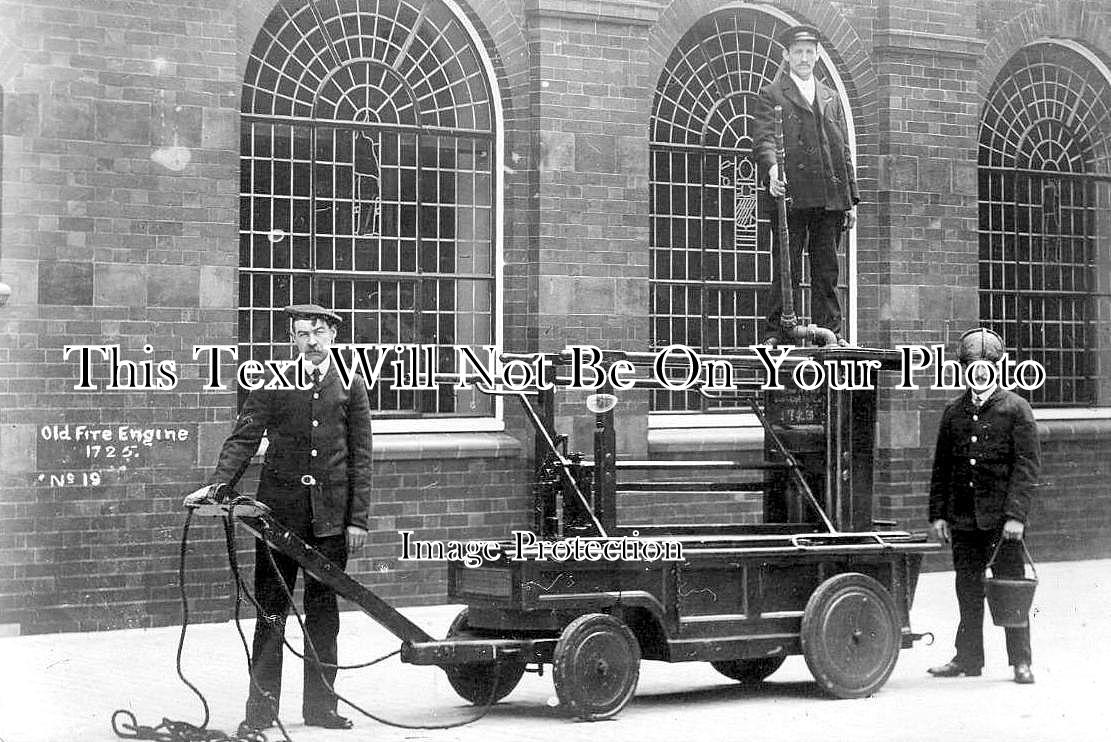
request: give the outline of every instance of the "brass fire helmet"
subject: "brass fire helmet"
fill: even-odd
[[[990,329],[980,327],[968,330],[959,338],[958,359],[962,364],[968,364],[974,361],[982,359],[993,363],[1002,359],[1005,352],[1004,344],[1000,336]]]

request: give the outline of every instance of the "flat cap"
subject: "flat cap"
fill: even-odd
[[[971,329],[961,335],[958,348],[958,358],[961,362],[968,363],[981,359],[993,362],[1000,360],[1004,356],[1005,348],[1002,339],[998,334],[987,328],[980,327]]]
[[[333,311],[314,304],[299,304],[285,307],[283,311],[291,320],[320,318],[334,325],[338,325],[341,321],[340,316]]]
[[[776,38],[782,46],[789,49],[792,44],[798,42],[811,42],[816,44],[821,43],[821,37],[817,28],[813,26],[805,24],[802,24],[790,27],[780,33]]]

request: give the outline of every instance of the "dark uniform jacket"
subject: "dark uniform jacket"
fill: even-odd
[[[259,480],[258,499],[270,507],[276,519],[298,532],[323,537],[343,533],[347,524],[367,529],[372,472],[370,410],[364,382],[356,375],[349,389],[343,387],[333,361],[317,389],[252,390],[239,415],[234,429],[222,447],[213,481],[235,486],[256,450],[265,431],[269,442]],[[318,484],[306,486],[302,480],[309,476]]]
[[[814,106],[805,101],[793,80],[785,71],[760,91],[755,109],[753,151],[764,183],[770,167],[775,164],[774,105],[782,106],[786,166],[779,175],[787,180],[791,209],[821,208],[837,211],[847,211],[860,201],[853,167],[845,118],[839,99],[834,91],[817,80],[815,97],[819,115],[815,114]]]
[[[1000,528],[1005,520],[1012,519],[1026,523],[1033,491],[1039,474],[1040,452],[1036,425],[1030,405],[1015,393],[997,387],[978,412],[974,407],[971,393],[967,392],[946,407],[940,425],[933,466],[929,502],[929,520],[945,519],[952,528],[967,530],[994,530]]]

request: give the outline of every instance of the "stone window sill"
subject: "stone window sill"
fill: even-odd
[[[726,454],[732,452],[763,450],[764,433],[762,427],[733,427],[731,428],[664,428],[650,429],[648,435],[648,452],[651,457],[675,458],[683,454]]]
[[[1037,421],[1040,437],[1043,443],[1050,440],[1054,441],[1104,439],[1111,438],[1111,419],[1105,418],[1092,418],[1090,419],[1041,419]]]
[[[459,459],[482,458],[506,458],[521,457],[523,450],[521,442],[504,432],[452,432],[448,433],[405,433],[375,434],[373,441],[373,459],[380,460]]]

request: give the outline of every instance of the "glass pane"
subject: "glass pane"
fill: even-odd
[[[1110,155],[1108,139],[1098,130],[1111,115],[1111,84],[1088,60],[1070,48],[1054,44],[1034,44],[1023,49],[1008,62],[992,86],[981,122],[979,152],[981,320],[1002,334],[1009,349],[1022,359],[1038,360],[1047,369],[1047,384],[1028,394],[1032,403],[1050,406],[1095,404],[1093,311],[1096,258],[1094,225],[1098,217],[1097,182],[1086,175]]]
[[[493,112],[485,66],[466,29],[442,2],[416,3],[409,0],[378,0],[374,3],[297,4],[276,6],[260,32],[248,62],[242,103],[244,112],[290,118],[283,124],[245,120],[241,140],[240,337],[245,357],[269,358],[289,353],[279,308],[291,303],[317,302],[333,307],[344,319],[338,339],[347,343],[422,345],[440,358],[455,345],[488,345],[495,338],[495,286]],[[489,397],[468,397],[452,388],[402,389],[390,378],[376,385],[371,397],[380,414],[489,415],[494,408]],[[407,127],[439,126],[435,136],[403,130]]]

